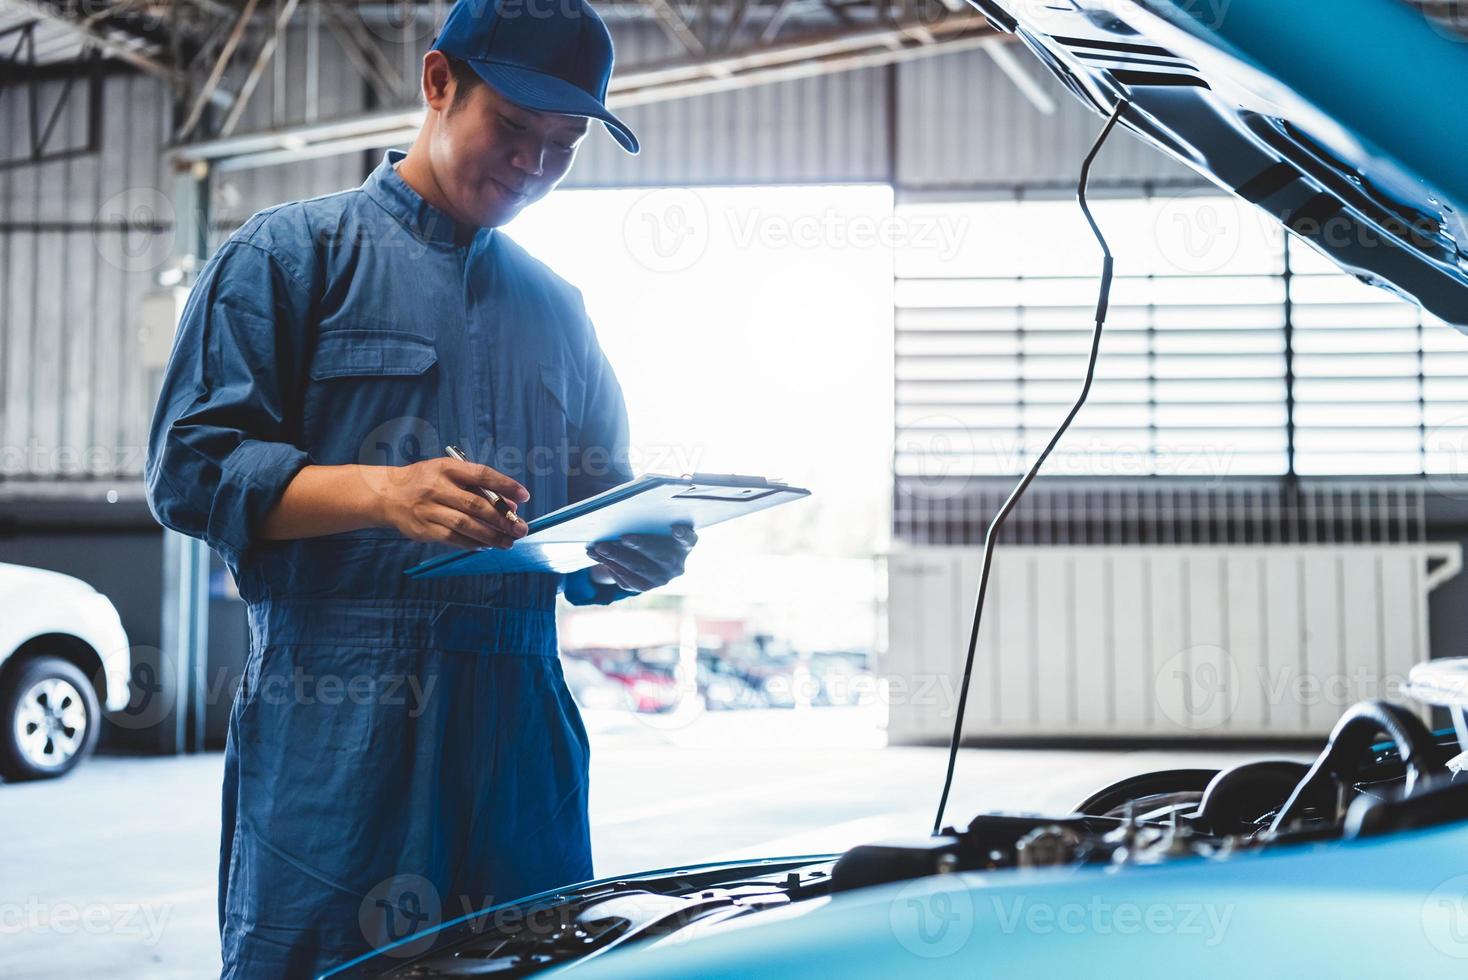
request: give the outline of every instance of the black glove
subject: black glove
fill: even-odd
[[[645,592],[663,585],[684,572],[687,556],[697,541],[697,534],[688,525],[676,525],[670,535],[628,534],[616,539],[594,543],[588,547],[587,554],[601,563],[591,571],[592,581],[604,584],[614,584],[628,591]]]

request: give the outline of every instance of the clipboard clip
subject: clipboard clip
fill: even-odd
[[[726,486],[753,487],[763,488],[768,487],[780,488],[786,485],[780,481],[757,476],[747,476],[732,474],[684,473],[680,478],[695,483],[718,483]]]
[[[685,474],[684,479],[690,480],[693,485],[673,495],[673,499],[694,499],[728,501],[735,502],[756,500],[773,494],[784,488],[783,484],[770,481],[762,477],[745,477],[733,475]]]

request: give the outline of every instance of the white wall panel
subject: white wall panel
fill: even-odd
[[[1400,699],[1399,687],[1414,664],[1427,658],[1427,592],[1456,573],[1462,559],[1459,544],[1368,545],[1302,546],[1004,546],[996,554],[966,716],[965,733],[969,738],[1322,736],[1355,701],[1376,697]],[[888,729],[894,743],[942,742],[951,732],[957,697],[927,700],[897,694],[925,688],[956,693],[966,652],[981,555],[980,548],[922,547],[890,555],[889,650],[883,664],[893,694]],[[1424,573],[1431,561],[1447,562],[1431,579]]]

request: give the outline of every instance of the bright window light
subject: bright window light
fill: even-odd
[[[847,186],[558,191],[510,225],[509,235],[582,290],[602,344],[623,386],[632,424],[635,468],[642,472],[750,473],[780,478],[813,490],[813,497],[745,524],[711,532],[730,548],[761,552],[867,556],[884,543],[889,519],[892,398],[892,275],[894,244],[900,244],[889,187]]]
[[[1116,280],[1091,401],[1049,464],[1049,473],[1091,476],[1190,476],[1216,479],[1295,473],[1314,475],[1427,474],[1458,466],[1468,446],[1458,438],[1468,427],[1468,340],[1403,301],[1340,272],[1305,244],[1286,241],[1277,223],[1241,202],[1207,192],[1095,202],[1096,216],[1116,255]],[[904,250],[896,255],[897,474],[901,479],[1015,474],[1028,464],[1076,395],[1092,326],[1100,254],[1073,200],[906,204],[896,212],[905,221],[946,214],[975,230],[948,254]],[[1294,445],[1287,438],[1293,399]]]

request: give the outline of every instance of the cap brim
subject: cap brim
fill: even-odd
[[[601,121],[612,136],[628,153],[637,154],[641,148],[638,140],[628,127],[593,96],[575,85],[557,77],[530,69],[471,58],[466,60],[483,80],[507,99],[525,108],[541,112],[588,117]]]

